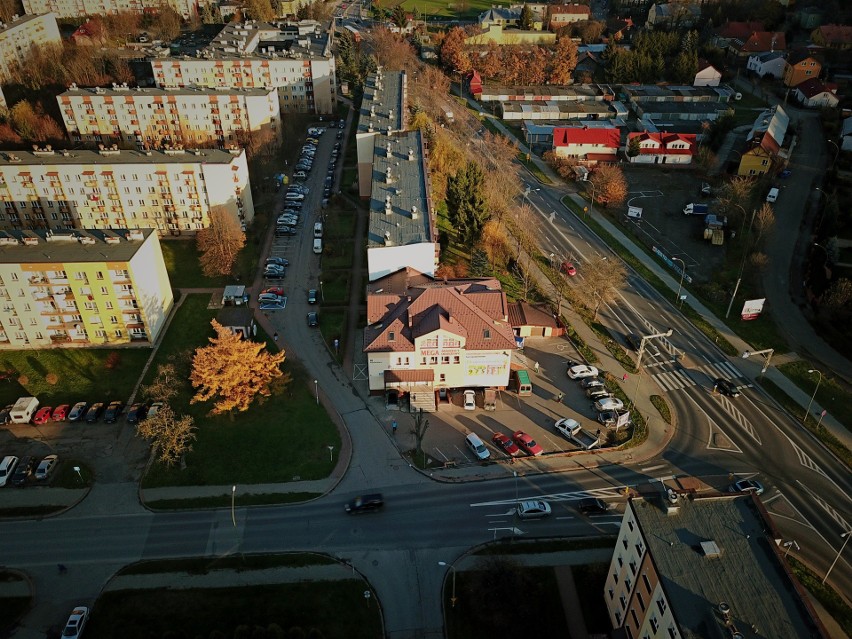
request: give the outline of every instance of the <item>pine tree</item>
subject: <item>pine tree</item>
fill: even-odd
[[[520,29],[525,30],[531,30],[533,21],[533,14],[531,9],[529,5],[525,4],[524,5],[520,15],[519,22]]]
[[[475,248],[471,255],[470,266],[469,272],[471,276],[479,277],[484,276],[488,273],[489,265],[488,255],[486,253],[482,248]]]
[[[448,179],[446,201],[449,218],[453,225],[462,244],[466,246],[471,246],[476,242],[483,227],[490,217],[485,200],[484,189],[484,175],[482,170],[476,162],[470,161]]]

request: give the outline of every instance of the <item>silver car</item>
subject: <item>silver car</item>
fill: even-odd
[[[517,514],[520,519],[535,519],[547,517],[551,514],[551,507],[549,503],[543,500],[531,500],[520,502],[517,507]]]

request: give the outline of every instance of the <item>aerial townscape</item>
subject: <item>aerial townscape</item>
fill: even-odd
[[[852,637],[852,402],[852,6],[844,0],[241,0],[0,0],[0,639],[822,639]]]

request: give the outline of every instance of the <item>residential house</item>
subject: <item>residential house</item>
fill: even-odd
[[[728,52],[737,57],[745,57],[755,53],[782,51],[786,51],[786,35],[782,32],[756,31],[751,33],[745,39],[737,38],[732,38],[728,46]]]
[[[785,86],[790,87],[795,87],[807,80],[818,77],[821,71],[822,67],[821,63],[806,50],[791,52],[786,61],[785,65],[783,78]]]
[[[647,25],[654,27],[666,27],[671,28],[690,27],[696,24],[701,16],[701,9],[699,5],[686,2],[673,2],[664,4],[658,3],[652,4],[649,10],[647,21]]]
[[[562,127],[554,128],[553,150],[556,157],[574,159],[584,163],[611,162],[617,161],[617,156],[620,145],[620,129],[612,127],[593,127],[580,126],[576,127]]]
[[[690,164],[697,149],[697,136],[693,134],[637,132],[628,134],[628,158],[631,163],[642,164]],[[631,156],[634,146],[638,146],[638,155]]]
[[[100,20],[96,19],[88,19],[73,32],[69,39],[77,46],[103,46],[107,41],[103,25]]]
[[[841,136],[841,150],[846,151],[852,151],[852,117],[848,117],[843,120],[840,136]]]
[[[816,44],[830,49],[839,50],[846,50],[852,48],[852,25],[845,25],[830,24],[820,26],[811,33],[811,40]]]
[[[783,52],[776,51],[754,54],[750,55],[747,62],[747,69],[755,73],[762,78],[769,77],[780,79],[783,77],[786,65],[786,60]]]
[[[0,84],[9,81],[19,65],[24,62],[32,48],[47,45],[61,45],[61,36],[56,20],[56,16],[52,13],[46,13],[39,15],[32,15],[16,16],[7,23],[0,22]]]
[[[530,30],[522,30],[518,28],[507,28],[497,23],[490,23],[476,31],[465,39],[465,44],[470,46],[491,44],[504,45],[534,44],[541,45],[553,45],[556,41],[556,33],[538,29]]]
[[[747,39],[751,33],[765,31],[764,23],[755,21],[750,22],[728,21],[722,25],[716,30],[714,38],[715,46],[722,49],[727,49],[733,39],[737,39],[743,41]]]
[[[554,32],[561,28],[576,22],[589,20],[591,15],[590,7],[587,5],[573,3],[575,4],[554,4],[548,5],[548,10],[547,14],[549,30]]]
[[[508,312],[509,322],[515,337],[558,337],[564,334],[564,329],[554,314],[545,308],[531,305],[523,301],[519,301],[509,305]]]
[[[722,75],[723,74],[706,60],[700,58],[697,71],[694,79],[693,86],[719,86]]]
[[[590,83],[602,78],[602,74],[605,67],[605,62],[602,58],[602,54],[595,51],[587,50],[580,51],[578,47],[577,63],[573,72],[572,77],[576,83]]]
[[[787,159],[788,152],[783,145],[789,123],[789,119],[781,104],[761,112],[746,137],[746,146],[741,155],[737,173],[741,176],[759,176],[773,171]]]
[[[505,7],[493,7],[485,11],[479,15],[477,21],[480,28],[486,28],[490,25],[499,25],[505,28],[519,28],[522,13],[524,6],[530,7],[532,18],[531,30],[538,31],[543,30],[548,7],[547,4],[528,3],[526,4],[516,4]]]
[[[0,298],[5,300],[0,308],[0,349],[26,349],[64,346],[122,345],[130,342],[152,346],[164,328],[174,300],[157,231],[149,228],[129,231],[116,229],[85,229],[61,231],[41,230],[20,230],[0,231]]]
[[[517,347],[509,320],[509,304],[498,280],[490,278],[470,278],[454,280],[437,280],[414,269],[403,268],[367,285],[367,325],[364,331],[364,351],[367,357],[369,388],[372,393],[385,394],[394,401],[401,395],[409,394],[411,409],[435,410],[437,392],[457,388],[504,388],[508,386],[512,353]]]
[[[688,637],[770,637],[774,639],[827,639],[828,635],[801,585],[795,579],[780,544],[781,536],[762,504],[751,494],[688,494],[675,485],[675,490],[659,483],[660,488],[643,491],[645,498],[628,498],[602,595],[616,636],[640,638],[655,636],[677,639]]]
[[[817,78],[812,78],[799,84],[795,89],[794,94],[795,98],[801,102],[803,106],[814,108],[818,108],[822,107],[833,108],[837,106],[839,102],[839,98],[835,94],[837,89],[836,85],[824,83]]]

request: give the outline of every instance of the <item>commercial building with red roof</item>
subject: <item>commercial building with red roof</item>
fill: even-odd
[[[584,126],[580,127],[558,127],[553,129],[553,150],[555,155],[560,158],[574,159],[585,163],[610,162],[616,162],[620,143],[620,129],[612,127],[595,127]]]
[[[666,163],[671,164],[691,164],[697,145],[697,136],[693,134],[683,134],[662,132],[658,133],[648,132],[628,133],[628,158],[631,163],[644,164]],[[638,145],[639,154],[631,156],[632,150]]]

